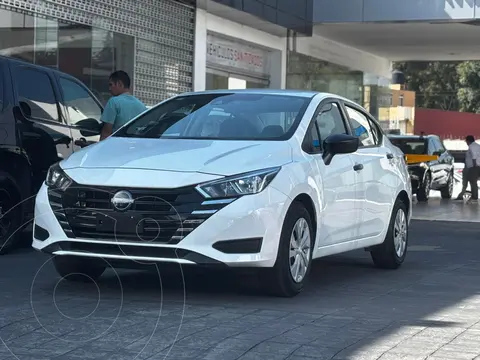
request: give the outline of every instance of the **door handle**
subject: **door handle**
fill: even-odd
[[[353,167],[353,168],[355,171],[359,171],[363,170],[364,167],[363,164],[355,164]]]
[[[386,155],[387,159],[393,159],[394,157],[395,156],[391,153],[387,153]]]
[[[96,142],[91,141],[87,141],[86,139],[82,137],[83,138],[77,139],[75,140],[74,144],[77,146],[82,148],[92,144]]]

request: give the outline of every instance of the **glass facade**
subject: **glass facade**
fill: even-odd
[[[134,69],[135,42],[133,37],[93,27],[77,24],[68,24],[58,20],[42,18],[8,10],[0,9],[0,54],[24,60],[36,64],[55,68],[75,77],[87,85],[104,105],[110,96],[108,89],[108,77],[114,70],[125,70],[131,77],[133,83]]]
[[[269,82],[265,80],[252,78],[240,75],[220,72],[215,70],[207,69],[206,78],[206,90],[231,89],[269,88]]]
[[[389,120],[390,114],[389,110],[392,104],[392,91],[390,87],[391,82],[389,79],[366,73],[364,76],[364,102],[363,106],[379,121],[385,130],[387,125],[383,123]]]
[[[217,73],[207,72],[206,75],[206,90],[227,89],[228,89],[228,75],[216,74]]]
[[[363,73],[360,71],[351,70],[345,67],[331,63],[305,55],[289,51],[288,60],[286,86],[291,89],[308,89],[316,91],[334,93],[350,99],[356,102],[363,103]]]
[[[374,116],[378,119],[379,111],[379,107],[382,107],[390,92],[388,79],[383,78],[322,60],[316,58],[290,51],[288,54],[286,87],[290,89],[307,89],[316,91],[333,93],[342,96],[362,105]]]

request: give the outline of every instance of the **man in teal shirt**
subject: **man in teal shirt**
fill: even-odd
[[[130,87],[131,83],[129,75],[125,72],[120,70],[111,74],[109,80],[109,89],[112,95],[112,96],[107,103],[101,117],[101,121],[104,123],[100,137],[100,140],[103,140],[139,114],[148,109],[145,104],[131,94],[130,93]]]

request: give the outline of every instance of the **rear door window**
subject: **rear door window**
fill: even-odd
[[[61,117],[59,111],[57,99],[53,87],[51,79],[47,72],[34,68],[26,66],[18,66],[16,73],[15,82],[18,99],[23,112],[30,118],[49,121],[57,123],[62,123]]]

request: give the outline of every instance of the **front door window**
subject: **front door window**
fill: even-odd
[[[67,111],[70,124],[75,125],[80,121],[87,119],[94,119],[100,122],[102,111],[101,107],[94,99],[86,89],[74,81],[60,76],[60,85],[62,89],[64,97],[64,104]]]

